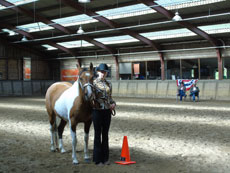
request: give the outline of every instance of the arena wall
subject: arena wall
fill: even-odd
[[[6,81],[0,81],[0,96],[44,96],[48,88],[54,81],[48,81],[44,80],[40,81],[40,80],[31,81],[14,80],[10,80]]]
[[[159,80],[112,80],[113,90],[113,96],[122,97],[134,97],[139,98],[137,97],[154,98],[176,98],[176,92],[177,88],[176,81],[170,80],[161,81]],[[10,81],[0,81],[0,96],[44,96],[48,87],[56,81],[46,81],[42,80],[30,81],[26,81],[12,80]],[[200,89],[200,100],[230,100],[230,80],[199,80],[197,85]]]
[[[171,80],[159,81],[153,80],[155,81],[145,80],[129,80],[121,81],[123,80],[119,80],[117,81],[111,81],[113,85],[113,95],[119,97],[135,97],[156,98],[176,98],[176,94],[177,88],[176,81]],[[200,89],[200,99],[205,100],[230,100],[230,80],[220,80],[222,81],[214,80],[199,80],[197,84]]]

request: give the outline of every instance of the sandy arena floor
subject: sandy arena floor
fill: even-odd
[[[206,101],[202,100],[195,103],[187,101],[181,103],[171,99],[144,99],[114,98],[117,102],[117,115],[112,120],[110,131],[110,155],[111,165],[99,167],[91,163],[84,163],[83,156],[83,124],[79,124],[77,131],[78,141],[77,150],[77,154],[80,164],[76,166],[72,165],[71,150],[71,140],[68,126],[66,126],[64,133],[64,145],[67,152],[63,154],[50,152],[50,138],[48,118],[44,104],[44,98],[40,97],[30,98],[0,97],[0,173],[11,172],[72,172],[76,173],[81,172],[93,173],[97,172],[116,173],[130,173],[146,173],[150,172],[161,173],[193,173],[197,172],[206,173],[230,173],[230,102],[224,101]],[[128,136],[128,140],[131,158],[137,164],[125,166],[114,164],[114,161],[119,160],[123,138],[124,135]],[[93,124],[90,133],[89,147],[91,156],[93,148]]]

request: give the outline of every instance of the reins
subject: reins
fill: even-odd
[[[102,92],[102,91],[96,87],[94,86],[93,85],[93,90],[99,92],[103,93]],[[116,115],[116,113],[115,109],[112,110],[111,108],[111,115],[114,116]],[[96,100],[94,93],[93,96],[93,100],[92,98],[93,102],[93,104]],[[101,97],[101,99],[105,99],[105,97]]]
[[[111,109],[111,115],[114,116],[116,115],[116,112],[114,108],[112,111]]]

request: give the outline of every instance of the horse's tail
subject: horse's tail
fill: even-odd
[[[51,96],[54,85],[51,85],[48,89],[45,96],[45,103],[47,112],[49,117],[49,121],[52,126],[54,125],[55,122],[56,124],[56,116],[54,110],[52,106],[52,100]]]

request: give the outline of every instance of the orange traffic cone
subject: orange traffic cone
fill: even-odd
[[[135,161],[130,161],[130,156],[128,144],[127,136],[124,136],[123,141],[122,149],[121,154],[121,158],[120,160],[122,161],[116,161],[115,163],[123,165],[133,164],[137,162]]]

